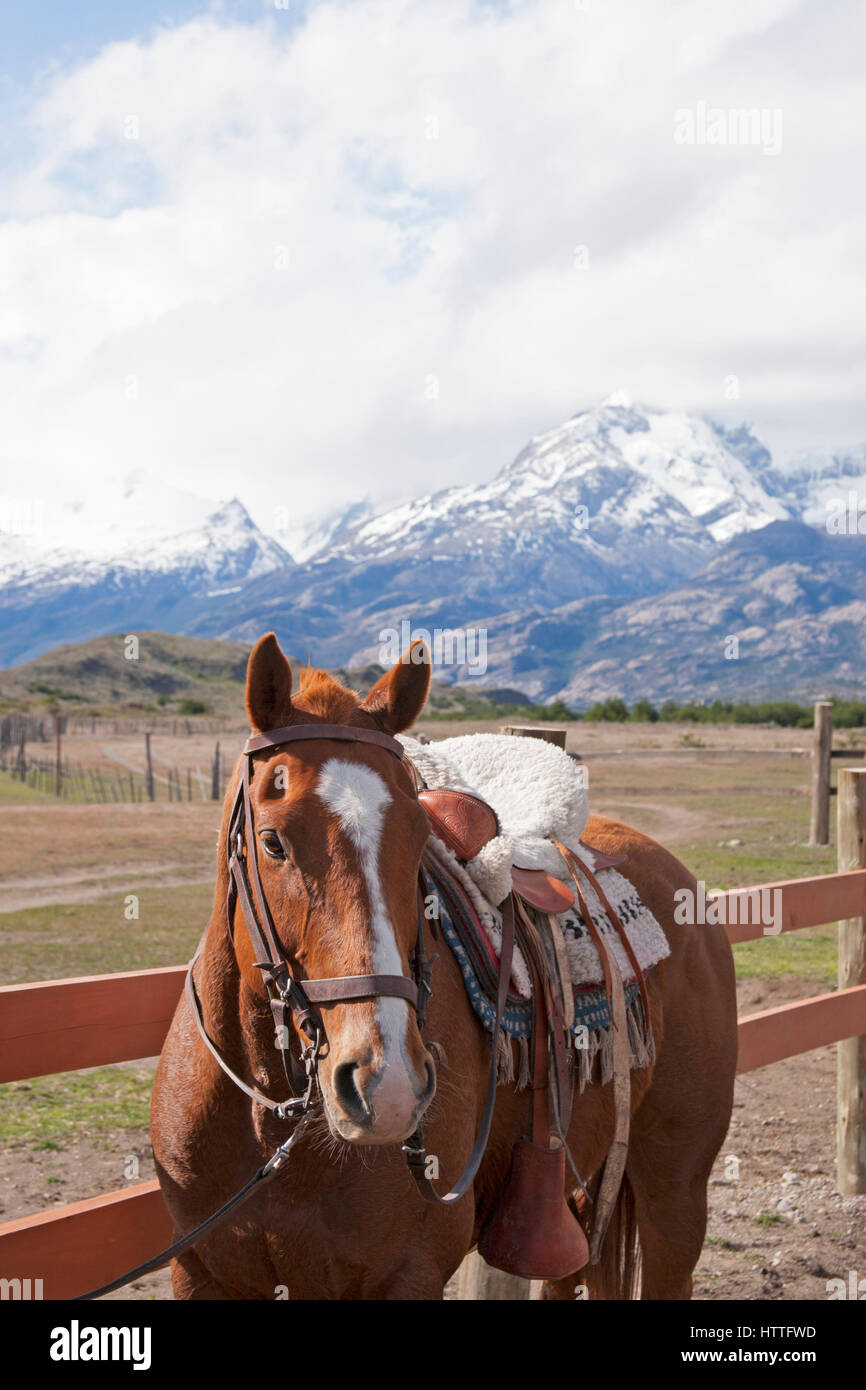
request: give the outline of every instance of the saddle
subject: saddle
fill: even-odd
[[[499,833],[498,819],[493,808],[479,797],[463,791],[441,788],[420,790],[417,797],[427,812],[433,832],[464,862],[471,860]],[[560,914],[574,905],[575,895],[567,885],[543,870],[514,867],[512,871],[512,889],[519,899],[542,912]],[[608,855],[592,848],[580,839],[579,844],[593,855],[595,871],[624,863],[625,855]]]
[[[529,1137],[516,1141],[507,1183],[494,1210],[481,1231],[477,1248],[484,1259],[496,1268],[526,1279],[560,1279],[597,1260],[624,1171],[628,1129],[630,1083],[622,982],[613,954],[592,922],[579,881],[578,868],[589,878],[619,932],[641,984],[645,1007],[648,1011],[643,981],[627,937],[590,870],[565,846],[554,840],[574,881],[574,890],[544,870],[513,867],[511,897],[520,945],[532,977],[533,1015],[531,1050],[532,1113]],[[573,1049],[567,1047],[573,1006],[567,959],[557,917],[575,904],[575,895],[602,962],[608,994],[622,1034],[616,1065],[614,1142],[606,1162],[596,1202],[591,1251],[583,1228],[566,1198],[566,1156],[581,1188],[578,1206],[585,1202],[587,1194],[567,1147],[566,1136],[571,1116],[574,1082]],[[495,810],[478,796],[453,788],[423,788],[417,793],[434,833],[465,863],[473,859],[500,830]],[[592,854],[595,871],[624,862],[625,855],[606,855],[579,841]],[[545,915],[550,931],[544,931],[526,907]]]

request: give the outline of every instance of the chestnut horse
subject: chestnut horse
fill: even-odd
[[[397,997],[355,999],[322,1007],[327,1039],[317,1068],[322,1107],[292,1151],[284,1172],[226,1223],[172,1263],[173,1296],[180,1299],[441,1299],[445,1284],[473,1245],[507,1178],[513,1144],[529,1129],[531,1095],[501,1085],[489,1145],[473,1186],[461,1199],[443,1207],[424,1203],[407,1169],[401,1146],[423,1113],[427,1152],[439,1161],[439,1190],[454,1182],[473,1146],[488,1080],[491,1042],[471,1007],[457,962],[440,939],[422,1038],[411,1002]],[[652,839],[618,822],[593,815],[585,835],[594,848],[628,856],[621,869],[667,932],[672,954],[651,972],[648,983],[657,1054],[655,1066],[632,1072],[632,1126],[627,1170],[599,1263],[543,1289],[546,1298],[570,1298],[582,1283],[592,1297],[629,1298],[655,1299],[688,1299],[705,1232],[707,1178],[729,1125],[737,1044],[732,954],[722,926],[679,926],[674,921],[675,892],[697,886],[685,867]],[[256,752],[251,790],[258,868],[283,953],[299,980],[386,972],[408,976],[417,930],[417,875],[429,828],[397,758],[376,743],[320,739]],[[153,1091],[151,1134],[162,1190],[179,1233],[189,1231],[235,1193],[287,1137],[287,1127],[233,1084],[203,1043],[186,997],[180,1001],[162,1052]],[[227,794],[220,839],[215,903],[194,972],[205,1026],[230,1068],[276,1101],[287,1095],[270,1007],[240,914],[236,931],[228,919],[227,826],[241,765]],[[425,704],[430,678],[429,655],[421,643],[379,680],[364,700],[320,670],[307,670],[294,697],[290,667],[271,633],[252,650],[245,703],[254,733],[300,724],[340,724],[394,734],[410,728]],[[567,1141],[585,1181],[600,1172],[613,1133],[612,1083],[590,1085],[576,1098]]]

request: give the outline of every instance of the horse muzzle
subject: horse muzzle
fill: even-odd
[[[436,1074],[432,1057],[425,1051],[418,1067],[408,1064],[403,1056],[393,1060],[376,1061],[370,1053],[348,1058],[334,1058],[327,1076],[320,1072],[320,1082],[326,1115],[332,1131],[342,1139],[356,1144],[385,1144],[401,1142],[413,1133],[432,1100],[436,1087]]]

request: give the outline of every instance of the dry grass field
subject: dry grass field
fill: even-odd
[[[172,737],[166,730],[153,737],[158,800],[153,804],[61,802],[0,776],[0,983],[178,964],[189,958],[209,915],[221,808],[193,784],[193,799],[171,803],[167,798],[167,768],[188,768],[208,775],[215,734]],[[723,888],[832,871],[836,851],[808,847],[807,733],[791,729],[669,724],[578,724],[569,726],[568,747],[587,764],[593,809],[621,818],[659,839],[711,887]],[[825,1298],[827,1279],[866,1269],[866,1198],[842,1199],[833,1195],[835,1049],[827,1048],[739,1078],[733,1124],[710,1187],[710,1226],[695,1291],[701,1298]],[[0,1157],[0,1215],[6,1219],[152,1176],[146,1118],[153,1061],[5,1085],[2,1096],[4,1149]],[[831,925],[736,947],[743,1013],[828,989],[835,983],[835,931]],[[65,753],[84,766],[144,772],[144,737],[120,732],[106,736],[78,735],[66,741]],[[421,722],[418,729],[435,738],[496,729],[496,725]],[[130,1294],[137,1298],[168,1297],[166,1275],[159,1273]],[[219,736],[230,765],[245,736],[240,722]],[[137,921],[124,915],[131,894],[139,901]],[[738,1158],[739,1174],[731,1178],[730,1155]]]

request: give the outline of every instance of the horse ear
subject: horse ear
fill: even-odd
[[[418,640],[411,645],[394,667],[377,681],[360,707],[377,718],[388,733],[396,734],[410,727],[421,713],[427,698],[431,676],[431,658],[429,649],[424,641]]]
[[[248,663],[246,694],[246,707],[251,726],[257,732],[285,726],[291,714],[292,673],[289,664],[278,643],[273,632],[262,637],[253,648]]]

